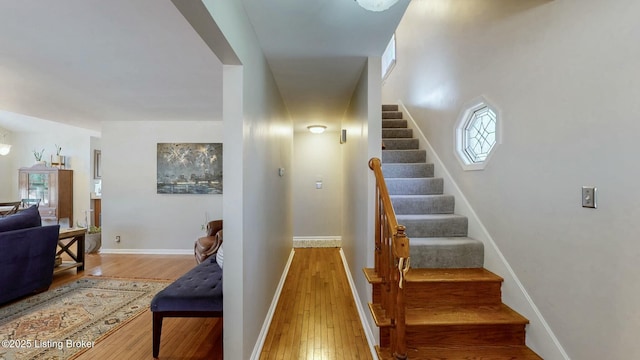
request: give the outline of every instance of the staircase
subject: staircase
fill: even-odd
[[[398,223],[405,225],[407,229],[407,235],[411,240],[411,265],[415,268],[474,268],[483,266],[484,253],[483,242],[467,237],[468,221],[466,217],[454,214],[454,196],[443,194],[443,178],[434,178],[434,165],[426,162],[426,151],[419,148],[419,140],[413,137],[413,130],[408,128],[407,120],[402,119],[402,112],[398,111],[397,105],[383,105],[382,119],[382,135],[385,148],[382,153],[382,169],[397,218]]]
[[[382,171],[398,223],[406,226],[406,234],[410,241],[410,269],[405,275],[404,291],[405,335],[408,359],[469,359],[486,360],[517,359],[542,359],[525,345],[525,329],[529,321],[501,302],[501,286],[503,279],[483,268],[484,249],[481,241],[467,237],[468,218],[454,213],[455,197],[443,193],[443,179],[434,177],[434,165],[426,162],[426,151],[419,149],[419,140],[413,137],[412,131],[396,105],[382,105],[383,132]],[[382,305],[385,301],[384,294],[388,287],[374,269],[364,269],[365,275],[373,288],[373,300],[369,307],[380,330],[380,344],[376,347],[379,359],[396,359],[390,348],[393,323],[388,317]]]

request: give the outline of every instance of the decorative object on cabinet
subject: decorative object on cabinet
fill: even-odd
[[[223,168],[222,164],[223,148],[223,143],[157,143],[157,194],[223,194]]]
[[[61,169],[65,169],[66,165],[66,157],[64,156],[55,155],[51,155],[51,161],[50,163],[52,167],[55,167]]]
[[[38,152],[34,148],[33,153],[36,163],[36,165],[43,165],[47,162],[42,160],[44,152],[44,149]]]
[[[62,154],[61,153],[62,147],[56,144],[55,146],[56,150],[56,155],[51,155],[51,161],[50,163],[52,167],[56,167],[62,169],[66,168],[65,167],[65,157],[60,155]]]
[[[68,223],[70,227],[74,224],[73,219],[73,171],[38,165],[19,169],[19,188],[21,199],[26,203],[31,203],[35,200],[39,199],[39,211],[43,222],[52,222],[59,223],[63,219],[68,219]]]

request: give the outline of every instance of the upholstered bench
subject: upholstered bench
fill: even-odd
[[[205,260],[157,294],[151,302],[151,310],[153,314],[153,357],[157,358],[159,353],[161,333],[163,318],[168,317],[223,317],[222,271],[214,256]]]

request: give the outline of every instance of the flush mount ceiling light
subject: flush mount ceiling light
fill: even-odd
[[[5,156],[9,154],[11,147],[12,146],[3,142],[5,142],[6,134],[2,134],[2,143],[0,143],[0,155]]]
[[[326,126],[322,125],[311,125],[307,127],[310,132],[315,134],[319,134],[324,132],[326,128]]]
[[[360,6],[367,10],[377,12],[384,11],[388,9],[395,4],[399,0],[355,0]]]

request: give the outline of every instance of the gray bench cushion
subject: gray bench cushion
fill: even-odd
[[[151,311],[156,312],[179,312],[222,311],[223,307],[222,294],[222,270],[215,261],[215,256],[198,265],[157,294],[153,299],[151,303]]]

